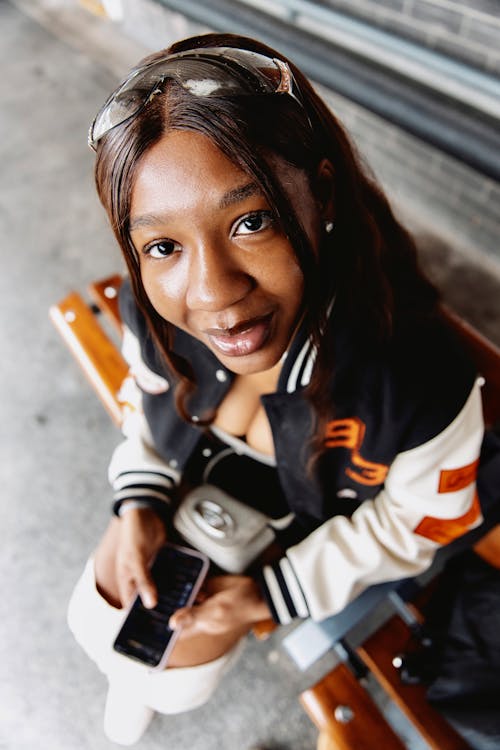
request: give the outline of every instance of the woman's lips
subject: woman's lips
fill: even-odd
[[[257,351],[265,344],[269,337],[271,329],[273,314],[271,313],[265,316],[246,321],[231,328],[226,330],[222,329],[207,329],[206,333],[214,349],[223,355],[232,357],[249,355]]]

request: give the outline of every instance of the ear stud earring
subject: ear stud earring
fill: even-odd
[[[324,222],[324,228],[326,233],[329,234],[331,233],[334,227],[334,225],[333,221],[328,220]]]

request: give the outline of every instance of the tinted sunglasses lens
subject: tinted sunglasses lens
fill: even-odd
[[[89,133],[89,141],[91,145],[96,144],[104,134],[117,125],[123,122],[140,111],[144,103],[144,92],[137,89],[126,89],[118,92],[113,98],[112,102],[108,104],[98,113]]]
[[[126,121],[138,113],[161,87],[165,79],[172,79],[195,96],[207,97],[262,94],[273,93],[283,89],[283,70],[286,66],[260,54],[229,48],[214,50],[206,48],[197,52],[188,52],[156,62],[133,72],[129,77],[108,100],[97,116],[89,132],[89,142],[93,149],[101,137],[112,128]]]

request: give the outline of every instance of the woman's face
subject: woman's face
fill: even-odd
[[[146,153],[139,165],[132,190],[130,234],[140,259],[141,274],[146,293],[157,312],[166,320],[203,342],[227,368],[238,374],[251,374],[269,369],[277,363],[287,348],[302,310],[304,285],[302,273],[290,244],[274,217],[262,192],[249,176],[230,161],[204,135],[186,131],[171,131]],[[275,158],[272,165],[316,250],[320,234],[320,216],[304,173]]]

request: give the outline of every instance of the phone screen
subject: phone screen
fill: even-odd
[[[116,651],[154,668],[164,667],[179,631],[172,631],[168,626],[169,617],[178,609],[193,603],[208,570],[208,558],[199,552],[167,543],[159,552],[152,566],[151,573],[158,590],[158,603],[152,610],[144,607],[139,596],[136,597],[117,636],[113,646]]]

